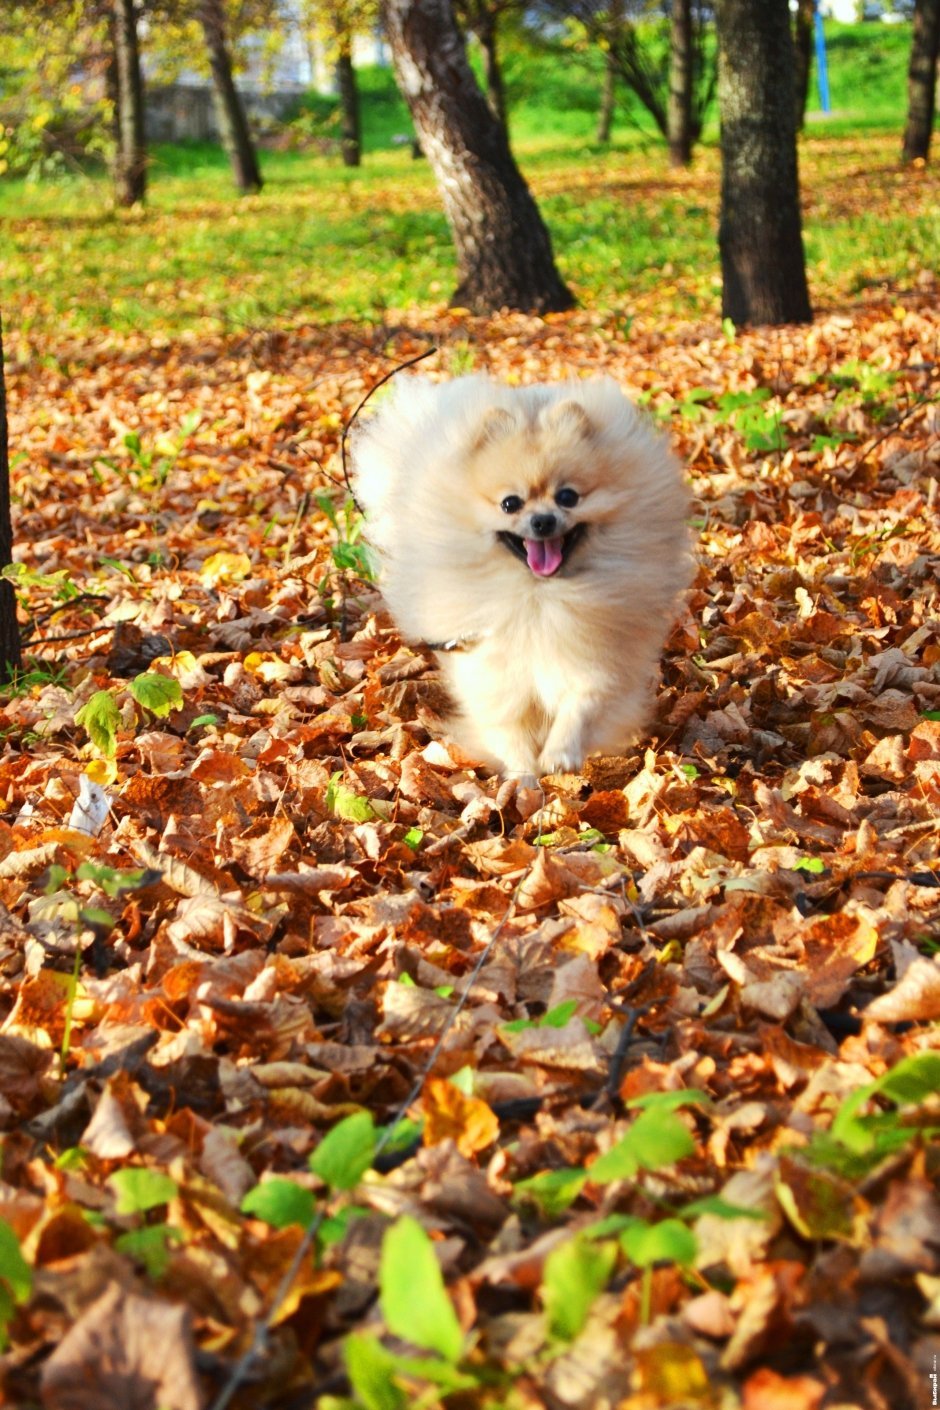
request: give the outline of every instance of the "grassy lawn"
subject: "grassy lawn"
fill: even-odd
[[[151,186],[145,211],[116,212],[105,172],[44,184],[0,181],[0,212],[7,226],[0,292],[7,324],[26,333],[114,331],[174,335],[188,329],[228,331],[348,318],[376,320],[412,307],[444,305],[456,281],[452,247],[430,171],[400,140],[411,128],[388,72],[371,70],[362,73],[366,160],[351,172],[321,146],[262,154],[266,186],[260,196],[240,199],[232,192],[226,160],[216,147],[156,147],[151,154]],[[596,145],[597,66],[581,56],[543,56],[510,47],[506,57],[515,151],[549,223],[561,269],[584,305],[630,317],[649,308],[681,317],[715,314],[719,289],[716,241],[718,182],[717,135],[710,123],[690,172],[671,172],[650,120],[624,104],[609,149]],[[811,117],[801,143],[806,240],[813,291],[818,306],[848,300],[869,283],[906,284],[938,257],[938,183],[934,172],[904,172],[897,167],[909,33],[906,27],[868,26],[834,28],[829,51],[834,117]],[[310,107],[322,118],[327,104],[315,98]]]

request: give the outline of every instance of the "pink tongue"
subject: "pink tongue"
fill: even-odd
[[[540,576],[550,576],[556,572],[563,560],[563,538],[559,537],[539,540],[524,539],[528,565],[532,572]]]

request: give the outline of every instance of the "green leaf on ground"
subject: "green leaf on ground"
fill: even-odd
[[[312,1222],[316,1212],[316,1202],[313,1192],[292,1180],[281,1178],[272,1178],[257,1185],[246,1194],[241,1203],[242,1212],[260,1219],[278,1229],[298,1225],[306,1229]]]
[[[128,1167],[110,1174],[108,1181],[117,1195],[115,1210],[121,1216],[144,1212],[167,1203],[178,1193],[178,1186],[175,1180],[161,1172],[144,1167]]]
[[[570,1341],[582,1330],[595,1300],[605,1287],[613,1271],[617,1256],[616,1245],[611,1242],[597,1243],[578,1236],[567,1240],[548,1255],[544,1268],[542,1292],[550,1333],[561,1340]]]
[[[423,1349],[437,1352],[449,1362],[459,1361],[464,1339],[454,1308],[446,1291],[440,1266],[431,1239],[419,1223],[410,1216],[403,1216],[387,1232],[383,1241],[379,1273],[380,1301],[383,1316],[390,1332]]]
[[[116,751],[117,732],[121,722],[120,712],[112,693],[107,690],[101,690],[94,693],[85,704],[76,713],[74,717],[75,723],[84,729],[95,748],[106,757],[113,757]]]
[[[325,1135],[309,1159],[309,1168],[334,1190],[348,1190],[354,1188],[373,1163],[377,1141],[373,1118],[369,1112],[356,1112],[342,1120]]]
[[[137,702],[157,717],[167,717],[171,710],[182,708],[184,701],[183,692],[178,680],[155,671],[147,671],[135,677],[130,686],[131,693]]]

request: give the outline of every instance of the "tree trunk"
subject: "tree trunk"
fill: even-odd
[[[717,0],[719,52],[718,91],[721,126],[722,177],[719,239],[723,284],[722,312],[737,325],[794,323],[812,321],[802,239],[793,91],[793,55],[788,0]]]
[[[117,151],[119,133],[120,93],[118,83],[116,26],[114,8],[109,8],[106,17],[106,25],[107,37],[104,48],[102,69],[105,94],[111,109],[111,117],[112,133]]]
[[[144,200],[146,192],[146,151],[144,129],[143,86],[141,73],[137,27],[137,17],[134,0],[114,0],[111,18],[115,65],[115,88],[117,99],[116,125],[117,147],[115,162],[115,188],[117,205],[129,207]]]
[[[361,160],[361,121],[358,89],[355,70],[353,65],[350,42],[342,43],[337,64],[337,79],[340,102],[341,120],[341,147],[343,163],[348,167],[359,167]]]
[[[599,8],[595,0],[548,0],[550,11],[563,21],[573,16],[582,27],[591,41],[606,47],[608,60],[627,89],[633,93],[650,115],[663,136],[667,136],[667,89],[663,81],[658,60],[640,38],[633,18],[626,13],[625,0],[612,0],[603,8]]]
[[[229,157],[236,186],[243,193],[258,192],[262,186],[262,180],[243,105],[234,82],[231,61],[227,45],[223,0],[199,0],[198,15],[207,44],[214,90],[216,109],[223,145]]]
[[[902,160],[907,163],[928,159],[934,120],[938,59],[940,55],[940,0],[916,0],[908,75],[908,112],[903,143]]]
[[[0,319],[0,568],[12,562],[12,534],[10,496],[8,431],[5,386],[2,319]],[[7,681],[21,664],[21,647],[15,593],[12,583],[4,579],[0,583],[0,679]]]
[[[693,141],[692,125],[694,68],[692,13],[692,0],[673,0],[670,30],[670,69],[667,120],[667,135],[670,163],[674,167],[688,166],[691,161]]]
[[[484,66],[484,82],[487,101],[493,115],[508,132],[508,117],[505,90],[499,57],[497,38],[497,19],[493,12],[483,6],[475,30],[482,50]]]
[[[597,141],[603,143],[610,142],[616,105],[616,90],[619,68],[615,50],[616,42],[624,27],[623,0],[610,0],[604,25],[602,31],[594,36],[596,40],[606,39],[606,45],[603,89],[598,120]]]
[[[794,28],[795,61],[794,80],[795,119],[797,131],[802,130],[805,122],[814,40],[814,32],[816,0],[797,0]]]
[[[399,85],[409,107],[420,144],[434,171],[456,247],[460,282],[451,303],[480,313],[506,307],[538,312],[571,308],[574,299],[556,271],[548,230],[510,151],[506,131],[493,116],[473,76],[449,0],[385,0],[384,20]]]
[[[605,55],[604,77],[596,138],[598,143],[610,143],[616,104],[617,65],[609,49]]]

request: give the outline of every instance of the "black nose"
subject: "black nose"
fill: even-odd
[[[534,536],[541,538],[547,538],[555,535],[558,525],[558,521],[555,515],[550,513],[533,515],[530,522],[531,531]]]

